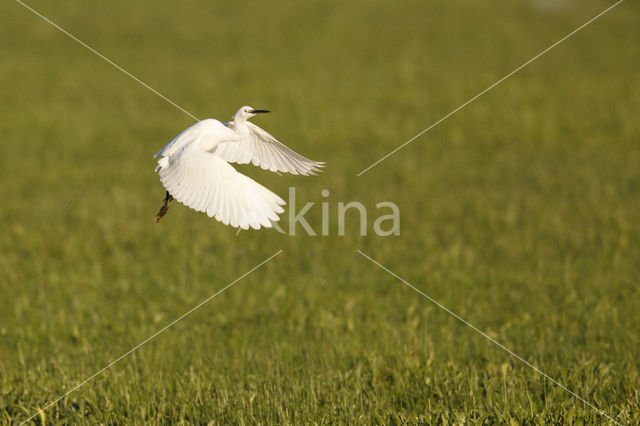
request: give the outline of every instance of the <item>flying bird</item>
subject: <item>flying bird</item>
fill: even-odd
[[[284,200],[259,183],[235,170],[229,163],[245,164],[249,162],[266,170],[305,175],[315,175],[326,164],[305,158],[282,144],[266,131],[248,121],[254,115],[271,111],[255,109],[249,106],[243,106],[235,114],[231,122],[221,122],[215,119],[205,119],[186,129],[167,144],[153,157],[159,160],[155,169],[166,192],[162,207],[157,215],[157,222],[167,213],[170,202],[174,199],[197,211],[203,212],[226,225],[243,229],[271,228],[273,222],[280,220],[278,214],[283,212]]]

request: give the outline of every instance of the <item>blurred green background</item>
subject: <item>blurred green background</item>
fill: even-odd
[[[316,201],[307,218],[319,233],[322,201],[330,203],[331,236],[310,237],[299,228],[295,238],[271,230],[240,233],[176,203],[159,225],[153,221],[165,193],[154,173],[153,153],[194,121],[12,0],[0,3],[0,221],[0,423],[20,422],[281,248],[283,253],[33,420],[42,423],[418,423],[597,423],[607,420],[355,252],[360,249],[623,424],[640,422],[639,370],[640,366],[640,119],[640,35],[638,2],[626,2],[361,177],[357,173],[613,3],[602,1],[386,1],[100,2],[32,0],[28,4],[200,118],[228,119],[241,104],[271,109],[273,114],[253,120],[299,153],[329,164],[319,177],[278,176],[251,166],[236,167],[284,197],[295,186],[298,205]],[[401,236],[383,238],[371,234],[377,202],[395,201],[401,210]],[[348,217],[346,236],[336,235],[337,202],[361,201],[369,210],[369,235],[361,238],[356,214]]]

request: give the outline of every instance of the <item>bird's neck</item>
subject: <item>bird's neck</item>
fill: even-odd
[[[249,133],[249,129],[247,125],[247,121],[246,118],[235,118],[234,116],[234,132],[238,137],[242,138],[246,137]]]

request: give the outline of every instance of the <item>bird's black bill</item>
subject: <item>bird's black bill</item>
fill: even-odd
[[[253,114],[264,113],[269,113],[272,111],[266,110],[252,110],[249,112]]]

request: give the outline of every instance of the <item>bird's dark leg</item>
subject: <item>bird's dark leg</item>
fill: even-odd
[[[161,208],[157,214],[157,217],[156,222],[158,223],[163,216],[167,213],[169,207],[169,203],[173,200],[173,198],[168,191],[166,191],[166,195],[163,201],[163,204]]]

